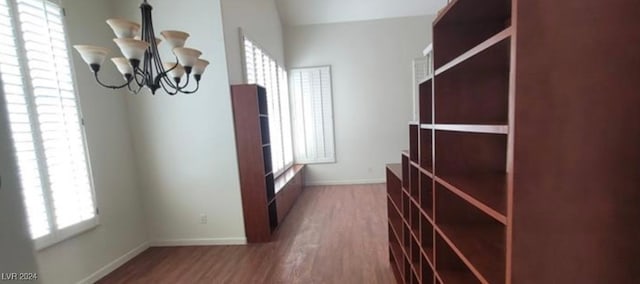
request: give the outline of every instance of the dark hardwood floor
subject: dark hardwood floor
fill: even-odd
[[[241,246],[183,247],[151,248],[104,278],[98,283],[306,283],[395,283],[388,259],[387,237],[386,194],[384,185],[374,185],[331,186],[306,188],[270,243]]]

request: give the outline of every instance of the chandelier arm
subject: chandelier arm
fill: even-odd
[[[187,79],[186,79],[184,84],[185,85],[181,86],[180,87],[178,83],[178,90],[180,91],[186,88],[188,85],[190,81],[190,76],[191,78],[190,74],[187,74]]]
[[[196,93],[199,89],[200,84],[199,81],[196,81],[196,88],[194,90],[190,91],[181,91],[182,93],[187,94],[191,94]]]
[[[127,78],[125,83],[121,85],[108,85],[100,81],[98,74],[98,72],[94,72],[94,76],[98,84],[103,87],[113,89],[120,89],[125,87],[129,85],[132,80],[131,77]]]
[[[130,94],[137,95],[141,91],[143,86],[139,85],[137,85],[138,89],[136,90],[133,89],[135,88],[132,88],[130,84],[128,85],[127,86],[128,90]]]
[[[160,85],[164,91],[168,94],[172,96],[176,95],[179,91],[178,89],[173,89],[176,91],[170,91],[166,88],[164,84],[160,84]]]
[[[178,88],[177,84],[174,84],[170,77],[167,76],[167,74],[177,68],[179,64],[179,61],[177,57],[176,58],[175,63],[176,61],[176,64],[168,70],[164,70],[164,68],[160,58],[158,57],[157,59],[156,57],[157,65],[155,65],[161,67],[163,72],[159,74],[157,78],[156,76],[156,80],[159,84],[162,79],[166,85],[167,84],[169,86],[173,89],[178,89]]]
[[[135,78],[137,86],[137,90],[134,90],[135,95],[136,94],[140,92],[146,85],[147,87],[146,77],[139,67],[136,71],[136,75]],[[139,81],[138,78],[138,77],[140,77]]]
[[[140,87],[145,85],[145,79],[144,75],[139,67],[137,67],[134,72],[134,77],[136,84]],[[138,76],[142,77],[141,78],[139,81]]]
[[[176,59],[176,64],[171,68],[170,69],[158,74],[155,79],[154,83],[157,85],[162,85],[167,84],[170,88],[175,89],[179,89],[177,84],[174,85],[170,77],[169,79],[168,73],[178,67],[178,64]],[[160,60],[159,58],[158,61]],[[161,66],[163,65],[158,65]]]
[[[133,91],[135,92],[133,93],[137,94],[143,89],[144,85],[138,85],[138,89]]]

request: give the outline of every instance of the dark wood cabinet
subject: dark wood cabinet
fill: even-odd
[[[409,150],[401,154],[401,164],[387,165],[387,177],[390,261],[399,283],[639,283],[640,271],[634,267],[640,260],[640,153],[640,56],[640,2],[619,0],[609,1],[586,0],[577,5],[571,1],[458,0],[450,2],[437,17],[433,25],[435,75],[420,85],[420,120],[409,125]]]

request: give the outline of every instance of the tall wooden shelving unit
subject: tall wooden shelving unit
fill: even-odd
[[[275,201],[275,189],[274,176],[272,170],[267,99],[265,88],[257,85],[233,85],[231,88],[238,159],[246,234],[248,242],[264,242],[269,241],[273,230],[277,227],[278,222],[277,209]]]
[[[390,262],[399,283],[640,283],[640,270],[634,267],[640,263],[640,143],[640,113],[636,109],[640,104],[640,16],[640,2],[619,0],[609,1],[585,0],[576,5],[570,1],[459,0],[450,2],[433,24],[435,75],[420,85],[420,120],[409,125],[410,150],[402,153],[401,164],[387,165]]]
[[[271,144],[269,128],[268,102],[266,89],[258,85],[244,85],[231,85],[231,92],[240,180],[245,230],[248,243],[266,242],[270,241],[272,234],[282,222],[295,203],[303,188],[304,165],[293,165],[275,177],[272,167]]]

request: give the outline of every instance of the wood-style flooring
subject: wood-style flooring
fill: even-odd
[[[177,247],[151,248],[102,279],[99,283],[291,283],[396,283],[389,263],[387,233],[386,192],[384,184],[374,185],[330,186],[306,188],[270,243],[241,246]]]

